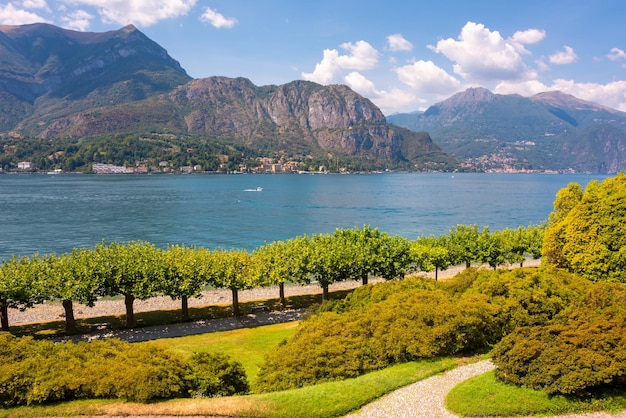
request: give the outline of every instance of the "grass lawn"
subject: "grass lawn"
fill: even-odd
[[[240,329],[229,331],[201,334],[175,338],[162,339],[141,343],[142,344],[152,344],[181,353],[185,356],[189,356],[195,352],[207,352],[226,353],[234,360],[239,361],[243,365],[253,390],[259,367],[263,362],[266,354],[272,351],[280,342],[294,333],[300,322],[296,321],[253,328]]]
[[[497,380],[493,371],[468,380],[455,387],[448,395],[446,399],[446,407],[451,411],[462,416],[508,416],[531,415],[556,415],[570,413],[601,411],[617,412],[626,409],[626,391],[607,391],[585,398],[559,396],[550,396],[541,391],[509,385]]]

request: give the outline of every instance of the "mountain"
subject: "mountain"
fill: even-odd
[[[573,96],[557,91],[541,93],[530,97],[494,94],[485,88],[470,88],[430,107],[424,113],[391,115],[388,121],[415,131],[428,131],[435,142],[446,152],[464,161],[467,165],[476,169],[495,170],[523,170],[613,173],[626,169],[626,113],[579,99]]]
[[[140,100],[158,93],[166,92],[191,80],[178,62],[169,56],[165,50],[131,25],[116,31],[101,33],[78,32],[63,29],[47,24],[38,23],[20,26],[0,26],[0,99],[4,104],[0,109],[0,131],[17,129],[32,135],[34,125],[83,109]]]
[[[37,138],[47,143],[77,141],[89,138],[123,134],[136,139],[146,135],[163,134],[184,138],[186,149],[194,149],[194,141],[220,143],[210,149],[244,148],[256,155],[306,158],[323,156],[335,160],[340,157],[357,159],[369,167],[420,170],[449,170],[457,168],[457,161],[443,152],[426,133],[416,133],[401,127],[389,125],[381,112],[374,104],[343,85],[323,86],[312,82],[296,81],[279,86],[255,86],[249,79],[220,77],[192,79],[166,51],[131,25],[116,31],[101,33],[85,33],[66,30],[46,24],[0,27],[0,137],[12,138],[11,147],[21,140]],[[37,155],[41,166],[69,153],[77,145],[71,144],[64,149],[51,150],[49,155]],[[86,161],[82,156],[80,164],[115,161],[100,157]],[[4,159],[4,165],[16,165],[17,154]],[[181,148],[181,143],[163,145],[168,149]]]

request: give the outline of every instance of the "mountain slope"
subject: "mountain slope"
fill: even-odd
[[[168,92],[139,101],[88,110],[57,119],[37,133],[42,138],[70,137],[85,137],[117,132],[170,132],[194,136],[206,136],[222,140],[229,140],[259,150],[266,150],[269,156],[277,152],[284,156],[302,158],[310,154],[321,155],[329,152],[369,159],[384,167],[400,166],[411,169],[455,169],[456,161],[443,153],[427,135],[419,134],[387,124],[384,116],[374,104],[343,85],[322,86],[313,82],[295,81],[284,85],[258,87],[245,78],[210,77],[191,81]]]
[[[466,90],[430,107],[422,114],[388,116],[389,121],[416,131],[428,131],[434,141],[449,153],[480,169],[543,170],[564,170],[582,172],[614,172],[626,169],[626,161],[621,156],[621,151],[626,145],[626,113],[581,100],[561,92],[546,92],[527,98],[516,95],[499,95],[482,88]]]
[[[116,31],[101,33],[89,33],[70,31],[46,24],[34,24],[19,26],[0,26],[0,52],[3,58],[0,62],[0,96],[12,104],[16,111],[0,118],[0,131],[18,128],[30,135],[37,125],[57,117],[91,107],[121,103],[143,99],[160,92],[165,92],[191,79],[174,59],[170,58],[165,50],[131,25]]]

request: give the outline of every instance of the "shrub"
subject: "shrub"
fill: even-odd
[[[243,366],[238,362],[231,361],[227,355],[202,352],[203,353],[194,353],[190,359],[190,363],[192,371],[190,389],[192,396],[228,396],[238,394],[246,394],[249,390],[249,384]]]
[[[551,394],[581,394],[606,385],[626,386],[626,288],[620,284],[598,284],[586,295],[585,299],[548,324],[539,326],[519,328],[496,345],[493,351],[494,362],[498,367],[496,376],[505,382],[543,390]]]
[[[133,344],[114,339],[102,341],[54,344],[46,341],[35,341],[30,337],[20,338],[0,332],[0,406],[5,407],[78,399],[105,398],[119,398],[139,402],[198,394],[214,396],[246,392],[248,387],[245,373],[241,365],[229,361],[227,356],[196,354],[189,362],[169,351],[152,345],[142,344]]]
[[[394,363],[476,350],[496,342],[499,336],[496,318],[499,309],[489,304],[487,296],[475,294],[459,297],[431,285],[425,286],[422,279],[410,279],[402,283],[374,285],[372,289],[358,291],[342,304],[336,304],[325,308],[302,323],[300,329],[267,358],[260,371],[257,385],[260,390],[280,390],[322,382],[359,376],[364,373],[382,368]]]

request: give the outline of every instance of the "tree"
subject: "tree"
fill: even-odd
[[[189,320],[188,297],[200,297],[202,288],[207,281],[207,271],[210,260],[210,251],[205,249],[174,245],[167,248],[162,254],[164,265],[164,271],[159,290],[173,299],[181,299],[181,319],[184,321]]]
[[[418,268],[423,271],[430,271],[435,270],[435,280],[438,280],[438,270],[444,270],[451,265],[450,253],[447,247],[447,237],[445,236],[436,237],[432,236],[428,236],[426,237],[421,237],[412,243],[411,250],[413,260]]]
[[[232,316],[241,316],[239,305],[238,291],[253,288],[256,284],[254,278],[253,264],[252,255],[246,251],[240,250],[216,250],[211,253],[210,273],[211,279],[210,283],[216,287],[230,289],[232,293]]]
[[[126,316],[126,326],[130,328],[135,327],[134,311],[133,304],[135,299],[144,300],[154,296],[162,279],[164,269],[162,257],[153,244],[140,241],[135,241],[122,245],[113,242],[107,246],[101,245],[96,248],[96,255],[105,270],[107,279],[105,283],[107,295],[123,295],[125,300]]]
[[[104,295],[104,278],[93,256],[93,251],[84,249],[74,249],[71,253],[59,256],[49,255],[46,259],[45,279],[49,297],[61,300],[65,312],[66,334],[74,334],[78,333],[74,317],[73,306],[74,301],[90,306],[93,306],[98,297]]]
[[[353,263],[354,242],[350,244],[352,237],[340,233],[335,234],[317,234],[312,236],[310,240],[310,254],[308,270],[318,282],[322,289],[322,300],[325,301],[329,299],[329,285],[334,283],[351,279],[357,279],[362,277],[363,271],[362,267],[355,267],[356,263]]]
[[[390,235],[386,233],[381,233],[377,241],[378,243],[374,256],[373,273],[382,277],[386,280],[391,280],[399,278],[403,278],[410,267],[412,262],[409,242],[406,238],[396,235]]]
[[[43,262],[42,258],[35,254],[30,258],[25,256],[19,257],[12,257],[8,260],[3,260],[0,266],[0,327],[2,331],[9,331],[9,327],[8,308],[14,308],[24,310],[32,306],[37,303],[41,303],[45,298],[44,288],[41,275]]]
[[[309,264],[309,241],[307,236],[302,236],[285,241],[276,241],[269,244],[265,244],[255,250],[253,254],[255,270],[259,277],[259,284],[279,285],[279,295],[281,308],[285,309],[286,305],[284,286],[285,282],[290,281],[295,283],[304,284],[310,283],[310,276],[308,268]]]
[[[507,255],[509,254],[503,235],[500,231],[490,232],[488,227],[485,227],[479,236],[478,243],[480,251],[480,257],[478,261],[486,263],[495,270],[500,265],[504,264],[507,259]]]
[[[481,260],[481,256],[479,244],[479,237],[481,233],[477,225],[462,225],[460,224],[450,230],[447,242],[447,247],[450,254],[451,264],[455,265],[463,262],[468,269],[471,265],[471,263],[476,262]]]
[[[580,185],[576,183],[569,183],[566,188],[559,190],[556,195],[556,198],[553,204],[553,210],[550,214],[548,220],[548,227],[545,233],[543,244],[543,255],[548,263],[561,268],[569,268],[568,263],[563,254],[563,247],[566,238],[565,236],[566,218],[569,213],[580,201],[583,195],[583,191]]]
[[[589,183],[581,197],[575,192],[580,190],[573,186],[559,192],[556,200],[566,208],[560,211],[555,201],[555,211],[551,215],[550,222],[546,236],[544,252],[550,263],[567,269],[591,280],[604,280],[626,282],[626,175],[620,172],[616,177],[606,179],[601,183],[594,181]]]
[[[388,238],[377,229],[373,229],[369,226],[364,226],[361,230],[360,228],[346,229],[336,229],[332,237],[342,242],[338,245],[344,245],[346,250],[351,254],[351,262],[352,274],[354,278],[361,278],[363,286],[368,283],[368,277],[370,273],[374,272],[381,256],[380,252],[382,240]]]

